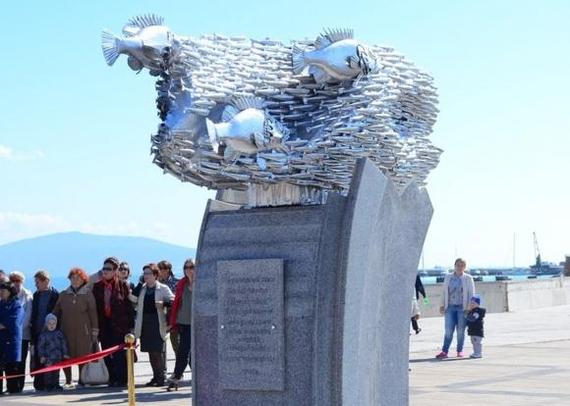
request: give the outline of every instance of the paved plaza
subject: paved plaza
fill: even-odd
[[[410,389],[412,406],[474,405],[527,406],[565,406],[570,404],[570,306],[560,306],[515,313],[488,314],[486,321],[486,338],[484,348],[484,358],[476,360],[451,358],[444,361],[436,361],[433,357],[440,348],[443,331],[443,318],[420,319],[421,334],[411,336]],[[29,385],[24,394],[16,396],[4,396],[1,401],[2,406],[71,405],[85,406],[106,405],[121,405],[127,403],[126,391],[97,388],[69,390],[59,394],[36,394]],[[154,388],[145,388],[143,384],[151,378],[150,367],[144,354],[136,365],[137,402],[141,404],[153,403],[157,406],[191,404],[191,389],[189,380],[176,392],[168,392]],[[168,366],[173,367],[172,351]],[[467,338],[466,353],[471,349]]]
[[[507,405],[512,406],[541,405],[561,406],[570,404],[570,387],[567,383],[570,376],[570,306],[560,306],[513,313],[487,314],[483,359],[459,359],[451,357],[443,362],[433,359],[442,344],[443,318],[433,318],[421,320],[422,333],[411,337],[411,371],[410,376],[411,406],[436,406],[452,404],[463,405]],[[472,349],[466,336],[466,354]],[[455,355],[454,342],[449,353]]]

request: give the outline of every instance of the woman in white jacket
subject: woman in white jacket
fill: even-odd
[[[33,296],[31,292],[23,286],[25,278],[23,273],[16,271],[9,274],[9,281],[13,283],[18,293],[17,297],[20,301],[24,309],[24,318],[22,324],[23,331],[22,338],[22,352],[21,361],[18,366],[16,373],[20,375],[25,373],[26,359],[28,354],[31,337],[31,324],[30,326],[32,307],[32,302]],[[14,393],[19,393],[23,391],[25,380],[25,376],[14,379],[18,382],[18,390]]]
[[[130,299],[137,304],[137,313],[135,323],[135,337],[141,341],[141,352],[149,352],[149,359],[153,372],[153,379],[145,385],[147,386],[163,386],[165,383],[165,368],[163,354],[163,350],[167,334],[166,307],[170,305],[174,298],[173,294],[167,285],[161,284],[158,280],[159,270],[156,264],[153,263],[143,266],[144,284],[138,297],[131,295]]]
[[[455,262],[455,268],[454,272],[445,276],[443,286],[443,291],[440,308],[440,313],[445,316],[445,333],[444,340],[441,352],[435,357],[439,359],[444,359],[448,357],[449,348],[453,339],[454,331],[457,330],[457,357],[464,357],[463,349],[466,324],[465,313],[468,309],[470,299],[475,293],[475,288],[473,279],[470,274],[465,273],[466,265],[466,261],[459,257]]]

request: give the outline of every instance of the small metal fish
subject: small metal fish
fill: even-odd
[[[132,70],[139,71],[145,67],[151,70],[161,69],[162,65],[164,52],[172,45],[173,37],[169,29],[163,25],[163,19],[154,15],[147,15],[134,17],[124,26],[123,30],[124,38],[118,37],[106,30],[102,31],[102,48],[105,59],[108,65],[112,66],[121,54],[129,55],[127,63]]]
[[[108,64],[113,64],[121,53],[126,54],[130,68],[137,70],[147,67],[156,78],[157,106],[162,121],[157,134],[152,136],[152,153],[157,165],[183,181],[218,189],[233,188],[241,190],[259,185],[297,185],[309,191],[332,190],[347,194],[356,158],[366,156],[401,189],[413,178],[417,184],[423,185],[428,174],[439,162],[441,151],[432,146],[429,137],[437,118],[437,91],[432,79],[391,48],[361,45],[348,30],[327,31],[316,41],[296,41],[296,47],[268,39],[257,40],[213,34],[195,38],[172,35],[159,17],[143,16],[132,20],[125,26],[123,38],[117,38],[108,33],[104,34],[103,51]],[[258,98],[259,103],[239,101]],[[281,191],[271,198],[281,199]]]
[[[293,70],[295,74],[300,74],[308,67],[310,73],[318,84],[332,81],[343,81],[358,78],[376,70],[376,62],[367,48],[358,41],[354,39],[352,30],[326,30],[322,35],[318,37],[315,43],[315,50],[311,51],[306,51],[296,45],[293,46],[292,52]]]

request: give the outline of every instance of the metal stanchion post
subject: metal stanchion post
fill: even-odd
[[[135,406],[136,402],[135,395],[134,368],[134,352],[135,336],[132,334],[127,334],[125,337],[126,349],[127,353],[128,379],[128,406]]]

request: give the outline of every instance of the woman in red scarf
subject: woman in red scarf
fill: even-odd
[[[93,285],[92,291],[95,298],[99,329],[99,339],[102,349],[110,348],[116,345],[123,344],[125,335],[132,331],[134,323],[134,309],[129,299],[129,286],[123,281],[118,278],[117,271],[119,264],[118,258],[110,257],[105,260],[102,269],[102,279]],[[104,359],[109,373],[109,387],[124,387],[127,383],[127,365],[124,351],[119,351]]]
[[[178,331],[180,338],[180,342],[178,350],[176,354],[176,360],[174,372],[170,379],[168,390],[177,389],[179,380],[181,379],[187,365],[191,367],[190,351],[191,347],[191,326],[192,304],[192,290],[195,266],[193,260],[189,259],[184,262],[184,273],[185,277],[180,280],[176,287],[175,297],[170,316],[169,324],[170,328]]]

